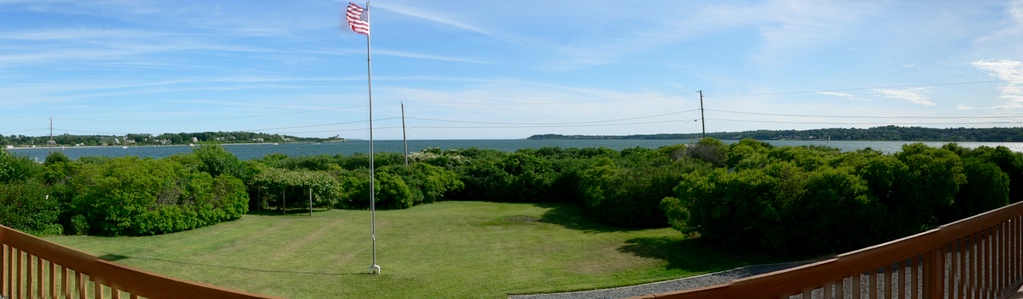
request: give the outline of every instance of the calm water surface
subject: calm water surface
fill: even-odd
[[[408,140],[409,152],[430,148],[451,149],[478,148],[511,151],[527,148],[555,147],[568,148],[583,148],[604,147],[616,150],[634,147],[655,148],[663,146],[683,143],[690,144],[697,140],[519,140]],[[243,160],[261,158],[271,154],[283,154],[289,156],[352,154],[368,152],[368,142],[362,139],[337,143],[283,143],[278,145],[270,144],[226,144],[224,148]],[[177,146],[81,147],[54,147],[52,151],[60,151],[72,159],[89,156],[104,156],[108,157],[131,156],[161,158],[180,153],[190,153],[193,148],[185,145]],[[784,141],[767,141],[776,146],[793,146],[816,145],[832,147],[845,151],[852,151],[866,148],[870,148],[887,153],[897,153],[903,145],[914,142],[888,141]],[[374,142],[374,150],[378,152],[403,152],[403,144],[402,140],[382,140]],[[41,162],[52,149],[44,147],[36,148],[19,148],[9,149],[13,153],[28,156]],[[962,146],[972,148],[983,146],[1005,146],[1015,152],[1023,152],[1023,143],[1015,142],[998,143],[986,142],[958,142]],[[931,147],[940,147],[948,142],[923,142]],[[726,144],[737,142],[732,140],[725,140]]]

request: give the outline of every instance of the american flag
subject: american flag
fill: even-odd
[[[354,3],[350,2],[347,8],[346,18],[349,24],[351,29],[355,32],[359,34],[363,34],[368,36],[370,34],[369,13],[367,10]]]

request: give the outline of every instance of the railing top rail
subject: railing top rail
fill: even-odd
[[[0,225],[0,242],[14,248],[61,266],[89,276],[91,280],[133,294],[152,299],[165,298],[204,298],[229,299],[278,298],[228,289],[183,280],[135,269],[104,260],[71,248],[45,240],[5,226]]]
[[[889,265],[915,256],[924,254],[945,245],[1009,221],[1013,218],[1023,215],[1023,201],[970,217],[917,234],[888,242],[838,255],[834,257],[813,263],[774,272],[743,278],[727,283],[695,289],[645,295],[637,298],[774,298],[809,289],[820,287],[825,283],[860,273],[875,271],[882,265]]]

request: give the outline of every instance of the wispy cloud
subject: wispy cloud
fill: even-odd
[[[0,65],[16,65],[49,64],[60,61],[73,61],[87,63],[102,61],[106,63],[118,62],[135,62],[141,55],[182,53],[190,51],[226,52],[241,53],[272,53],[281,51],[273,48],[254,45],[221,42],[210,36],[173,34],[150,31],[110,29],[76,28],[71,29],[7,32],[0,34],[0,40],[12,40],[21,42],[17,46],[0,48]],[[175,56],[164,56],[156,60],[148,59],[150,63],[173,58]]]
[[[1005,4],[1004,9],[1004,14],[1005,21],[1000,23],[1004,24],[1001,28],[987,35],[978,38],[978,42],[983,43],[997,43],[1001,39],[1011,38],[1010,37],[1023,35],[1023,0],[1015,0]]]
[[[921,93],[927,92],[928,89],[920,87],[922,88],[896,89],[874,89],[872,90],[889,98],[891,98],[910,101],[910,103],[928,106],[934,106],[937,104],[929,99],[931,98]]]
[[[759,48],[748,50],[751,58],[762,63],[779,61],[796,53],[819,48],[840,40],[847,27],[858,21],[860,16],[871,12],[869,5],[842,2],[821,4],[810,2],[777,0],[755,5],[717,5],[701,7],[681,2],[675,5],[665,5],[660,12],[666,17],[649,19],[655,20],[630,29],[602,35],[583,42],[573,43],[555,49],[556,57],[544,63],[540,69],[560,71],[577,69],[613,63],[623,56],[636,55],[722,32],[738,30],[748,30],[760,36]]]
[[[829,2],[807,1],[771,1],[763,5],[756,7],[756,14],[763,18],[757,24],[762,42],[761,47],[751,54],[753,59],[762,64],[774,64],[787,58],[807,51],[811,51],[839,42],[848,32],[850,27],[856,24],[863,15],[870,14],[873,10],[870,4],[865,2]]]
[[[844,98],[848,100],[855,101],[867,101],[867,100],[856,96],[852,94],[846,93],[827,91],[818,91],[817,94],[835,96]]]
[[[492,64],[489,62],[465,58],[451,57],[447,56],[433,55],[417,53],[399,51],[389,50],[378,50],[373,53],[378,54],[390,56],[399,57],[419,59],[441,61],[456,62],[460,62],[482,64]]]
[[[448,26],[463,30],[477,33],[488,36],[496,37],[494,33],[463,21],[452,15],[439,10],[433,10],[403,5],[394,3],[383,2],[379,4],[375,4],[372,8],[377,9],[377,8],[390,11],[396,13]]]
[[[57,41],[80,40],[92,40],[100,38],[106,39],[149,38],[170,35],[166,33],[149,31],[118,29],[88,28],[67,28],[61,29],[26,31],[4,32],[0,34],[0,39],[31,41]]]
[[[990,75],[1006,82],[999,87],[1000,94],[999,98],[1003,99],[1005,102],[998,106],[1002,108],[1023,108],[1023,61],[1011,60],[1001,60],[993,61],[984,60],[974,62],[973,65],[979,69],[988,71]]]

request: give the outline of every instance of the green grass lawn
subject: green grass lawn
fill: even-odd
[[[377,212],[378,263],[382,268],[382,276],[366,275],[372,261],[369,211],[333,210],[291,215],[247,215],[238,220],[209,227],[166,235],[143,237],[96,237],[62,236],[47,239],[132,267],[166,275],[251,292],[294,298],[387,297],[499,298],[514,294],[593,289],[651,282],[728,269],[744,265],[792,260],[796,258],[724,250],[708,247],[671,229],[624,230],[598,224],[587,218],[583,208],[569,204],[520,204],[477,202],[441,202],[402,210]]]

